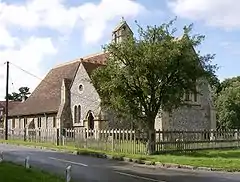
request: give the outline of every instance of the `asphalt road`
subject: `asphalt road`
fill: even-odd
[[[18,163],[24,164],[25,159],[28,155],[30,158],[29,162],[31,166],[39,168],[52,173],[63,175],[65,174],[65,170],[68,165],[72,165],[72,172],[71,170],[72,177],[75,182],[194,182],[204,182],[208,181],[213,182],[240,182],[240,173],[209,172],[199,171],[184,170],[174,169],[162,169],[146,168],[140,165],[128,163],[96,158],[84,156],[80,156],[68,154],[45,150],[35,149],[25,147],[21,147],[9,145],[0,144],[0,151],[3,151],[4,160],[10,161]]]

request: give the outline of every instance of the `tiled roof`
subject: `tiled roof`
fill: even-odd
[[[100,53],[98,54],[92,55],[67,63],[58,66],[52,69],[41,82],[26,101],[22,103],[20,103],[19,107],[9,110],[9,116],[20,116],[33,115],[47,113],[57,113],[60,104],[61,96],[61,90],[62,80],[64,79],[68,80],[68,86],[71,86],[70,82],[72,82],[75,76],[77,70],[81,62],[90,76],[93,70],[99,67],[104,65],[106,63],[107,53]]]
[[[87,62],[97,64],[101,65],[99,64],[103,64],[102,65],[106,64],[106,60],[107,60],[108,53],[101,52],[101,53],[94,54],[89,56],[83,57],[82,60],[83,62]]]
[[[80,63],[80,61],[76,61],[69,64],[62,65],[52,69],[41,82],[26,101],[22,103],[21,103],[20,107],[15,108],[9,111],[9,116],[15,116],[30,115],[48,113],[56,113],[58,110],[60,104],[61,96],[61,87],[63,78],[71,80],[73,79],[78,68]]]
[[[19,101],[9,101],[8,108],[9,106],[9,110],[12,109],[22,103]],[[4,108],[5,110],[6,105],[6,101],[0,101],[0,108]]]
[[[94,70],[105,65],[106,63],[107,57],[107,53],[98,53],[100,54],[96,54],[91,56],[85,57],[82,59],[82,63],[85,69],[89,75],[90,76],[93,70]]]

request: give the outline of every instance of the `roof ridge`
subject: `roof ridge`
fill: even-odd
[[[91,54],[82,58],[83,60],[86,59],[87,59],[97,56],[104,54],[106,53],[102,51],[103,52],[99,52],[97,53]]]
[[[66,61],[68,62],[61,63],[57,65],[52,68],[53,69],[65,66],[73,63],[80,62],[81,60],[81,58],[77,58],[77,59],[70,61]]]
[[[100,52],[92,54],[91,54],[87,56],[82,57],[74,59],[75,60],[64,62],[65,63],[61,63],[53,67],[52,69],[58,68],[64,66],[77,62],[81,62],[82,60],[91,58],[97,56],[104,54],[106,52]]]

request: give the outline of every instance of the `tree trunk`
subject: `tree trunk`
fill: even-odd
[[[147,154],[150,155],[154,154],[156,151],[156,134],[154,126],[155,126],[155,119],[152,121],[148,121],[149,125],[147,133]]]

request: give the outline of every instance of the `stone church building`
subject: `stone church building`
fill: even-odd
[[[59,65],[49,71],[45,78],[41,82],[32,93],[28,99],[12,109],[9,110],[9,129],[37,128],[41,128],[45,129],[50,128],[62,128],[83,127],[91,129],[102,129],[115,126],[109,124],[118,122],[102,111],[100,104],[101,100],[96,90],[92,84],[90,77],[92,72],[106,63],[107,57],[107,53],[100,53],[76,59],[76,60]],[[206,83],[198,85],[197,89],[202,93],[200,94],[191,94],[185,95],[187,101],[191,106],[182,107],[171,113],[160,113],[156,119],[155,129],[182,129],[186,130],[201,129],[214,129],[216,126],[216,118],[209,85]],[[126,35],[133,33],[124,19],[112,32],[112,41],[119,42],[126,38]]]

